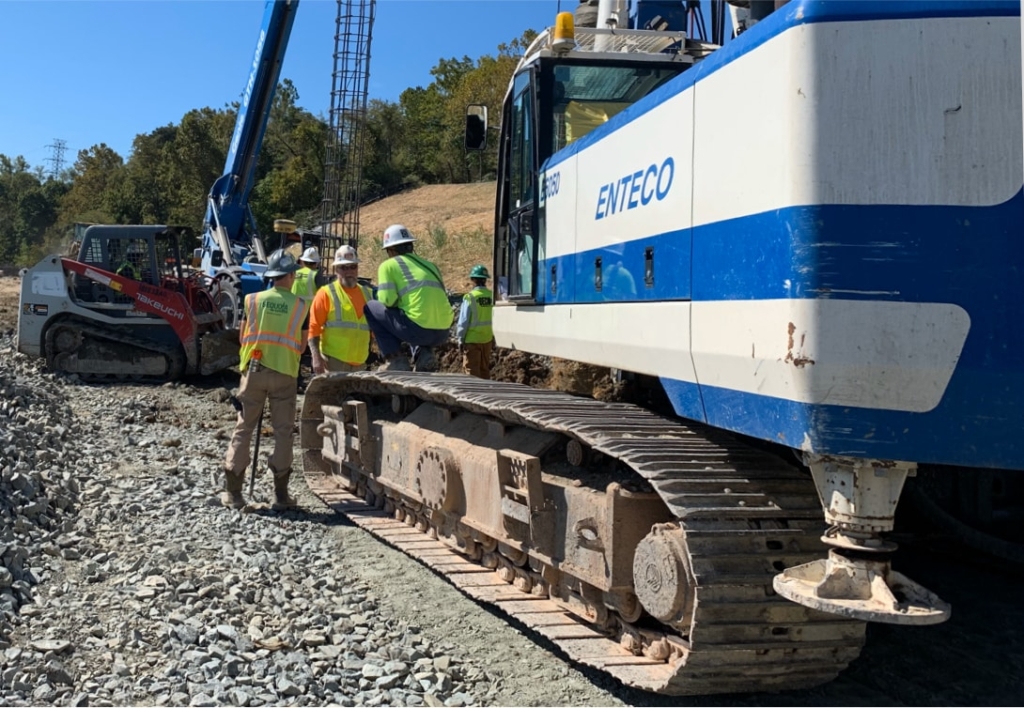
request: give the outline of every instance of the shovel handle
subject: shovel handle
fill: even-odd
[[[261,410],[257,423],[256,436],[250,477],[249,492],[249,497],[252,498],[254,492],[254,488],[258,464],[258,459],[263,417],[265,409],[265,405]]]

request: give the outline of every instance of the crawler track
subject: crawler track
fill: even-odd
[[[179,379],[186,367],[185,355],[179,345],[166,345],[126,334],[123,330],[110,327],[76,317],[67,317],[50,325],[45,335],[45,348],[48,367],[54,371],[77,374],[82,380],[92,382],[150,382],[159,383]]]
[[[772,577],[784,568],[823,556],[821,510],[812,482],[799,470],[717,431],[664,418],[632,405],[605,403],[525,386],[447,375],[380,373],[319,376],[308,387],[302,416],[305,470],[309,487],[335,510],[441,573],[466,594],[496,606],[553,641],[572,659],[605,671],[626,684],[662,694],[691,695],[804,688],[829,681],[858,655],[864,640],[864,624],[811,610],[779,598],[772,589]],[[589,626],[549,598],[521,592],[486,567],[466,559],[442,543],[352,496],[311,442],[322,419],[321,404],[338,404],[351,394],[365,397],[404,396],[497,419],[507,424],[561,433],[627,465],[657,492],[685,532],[686,549],[696,582],[694,616],[687,632],[658,625],[669,636],[673,650],[667,661],[625,647],[626,621],[611,630]]]

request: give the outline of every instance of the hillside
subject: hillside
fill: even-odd
[[[365,206],[360,211],[360,256],[362,260],[361,275],[375,277],[377,266],[384,257],[379,245],[383,231],[391,224],[402,223],[417,237],[416,251],[440,265],[447,286],[454,290],[464,290],[469,286],[468,271],[474,264],[481,263],[491,267],[495,188],[494,182],[467,184],[429,185],[392,196]]]
[[[402,223],[418,237],[426,234],[427,229],[433,225],[443,226],[449,233],[471,231],[478,228],[490,232],[493,228],[493,219],[496,182],[483,183],[428,185],[394,195],[362,207],[360,211],[360,233],[379,237],[388,226],[394,223]]]

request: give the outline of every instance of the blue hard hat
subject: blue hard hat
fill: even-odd
[[[267,277],[275,278],[284,276],[297,271],[300,267],[294,256],[282,249],[278,249],[271,254],[268,259],[268,267],[264,274]]]

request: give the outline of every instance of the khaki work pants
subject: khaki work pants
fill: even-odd
[[[257,372],[250,367],[242,376],[238,397],[243,409],[239,414],[225,458],[225,468],[236,475],[243,475],[250,461],[252,437],[265,404],[269,400],[271,426],[273,430],[274,448],[269,458],[269,465],[275,472],[282,473],[291,468],[293,456],[293,437],[296,409],[297,379],[261,366]]]
[[[355,365],[347,363],[333,357],[328,356],[324,356],[326,363],[328,372],[353,372],[366,370],[366,366],[365,363]]]
[[[472,376],[484,379],[490,379],[491,373],[492,342],[484,343],[468,343],[464,344],[464,372]]]

